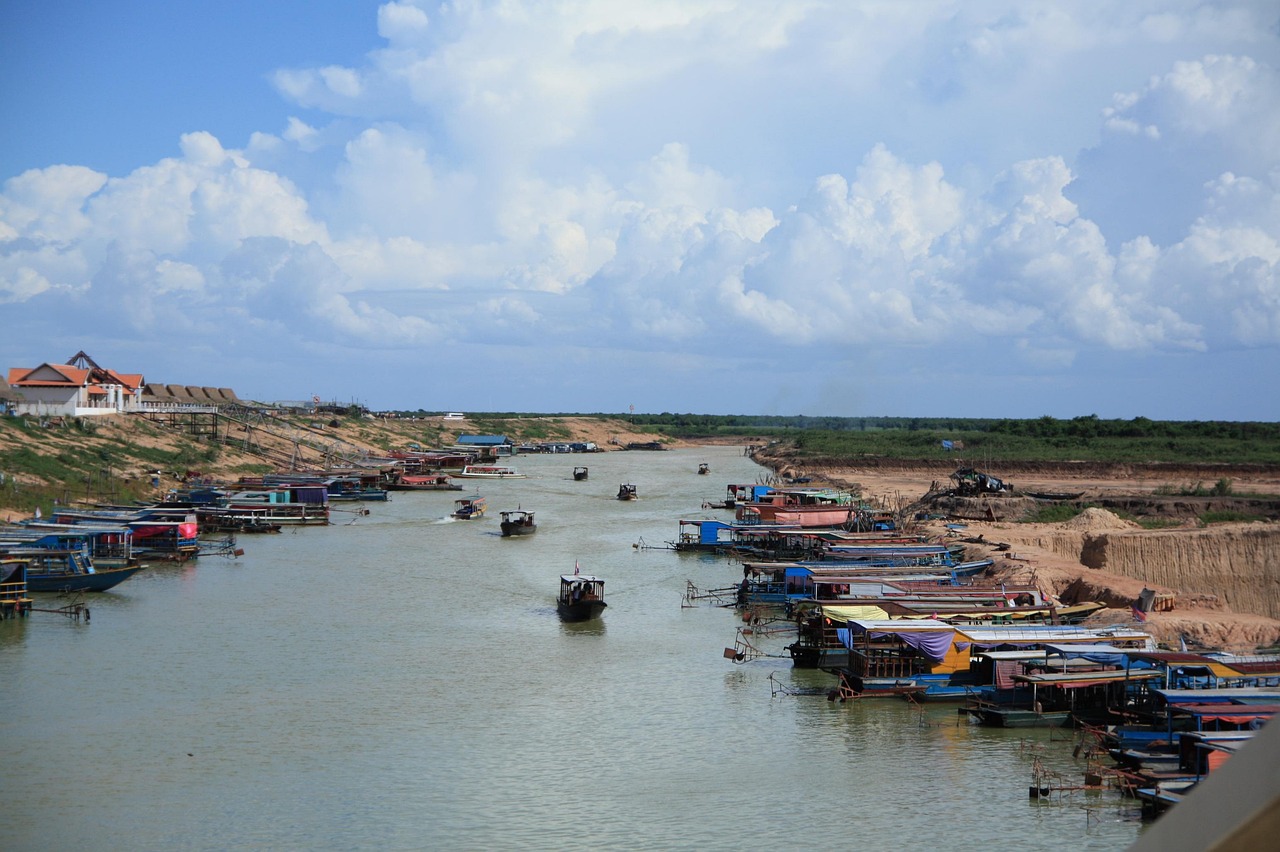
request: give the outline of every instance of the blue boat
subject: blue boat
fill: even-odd
[[[26,582],[28,592],[102,592],[113,588],[145,568],[142,564],[135,564],[97,569],[88,556],[78,551],[58,550],[36,548],[25,551],[11,550],[6,553],[7,561],[12,560],[26,563]]]

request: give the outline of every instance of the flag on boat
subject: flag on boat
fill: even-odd
[[[1136,604],[1132,604],[1131,609],[1133,614],[1136,619],[1141,622],[1146,622],[1147,614]]]
[[[579,575],[580,571],[580,569],[579,564],[577,560],[575,560],[575,565],[574,574],[575,576]]]

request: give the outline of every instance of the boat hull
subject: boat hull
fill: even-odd
[[[1070,713],[1066,711],[1037,712],[1030,709],[1006,708],[982,708],[978,710],[970,709],[970,714],[975,717],[980,724],[998,727],[1014,728],[1037,727],[1061,727],[1069,723]]]
[[[88,574],[27,574],[27,588],[29,592],[59,593],[64,592],[99,592],[106,591],[125,581],[144,568],[144,564],[116,568],[100,569]]]
[[[517,523],[504,522],[501,524],[502,536],[507,537],[533,535],[537,530],[537,526]]]
[[[565,621],[584,621],[599,617],[607,605],[605,601],[593,601],[563,602],[558,603],[557,608],[560,618]]]

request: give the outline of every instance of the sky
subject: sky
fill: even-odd
[[[1272,1],[1078,0],[1074,2],[770,0],[431,0],[44,1],[0,3],[0,368],[65,362],[82,350],[102,366],[160,383],[232,387],[242,399],[355,401],[377,410],[671,413],[1280,421],[1280,7]]]

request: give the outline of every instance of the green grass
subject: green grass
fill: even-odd
[[[1251,522],[1264,522],[1268,520],[1265,516],[1251,513],[1227,510],[1216,510],[1202,513],[1199,517],[1200,522],[1206,525],[1220,523]]]
[[[1082,513],[1087,508],[1091,508],[1093,504],[1078,506],[1070,504],[1056,504],[1039,508],[1022,519],[1026,523],[1060,523],[1068,521]]]

